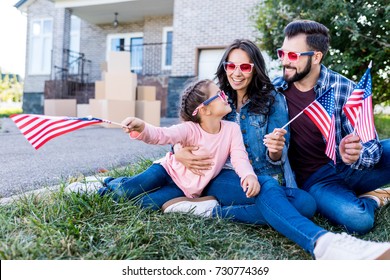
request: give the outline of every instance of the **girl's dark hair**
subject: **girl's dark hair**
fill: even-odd
[[[271,82],[266,71],[265,61],[259,49],[252,41],[245,39],[236,39],[226,50],[220,61],[216,74],[220,89],[226,92],[236,105],[237,103],[237,93],[230,85],[224,68],[223,63],[226,62],[231,51],[235,49],[240,49],[246,52],[250,58],[251,62],[254,64],[253,73],[253,77],[247,89],[246,95],[251,101],[249,111],[260,114],[270,114],[270,109],[275,99],[272,93],[274,87]]]
[[[180,113],[180,116],[183,121],[191,121],[196,123],[200,123],[200,119],[199,114],[192,116],[192,114],[194,111],[200,104],[208,99],[208,88],[212,81],[207,79],[203,79],[193,83],[185,88],[182,94]]]
[[[312,49],[310,50],[318,51],[322,52],[324,58],[329,48],[330,40],[329,29],[322,24],[314,21],[308,20],[296,20],[291,22],[285,27],[284,31],[285,37],[290,38],[294,37],[300,34],[306,34],[306,41],[307,45]]]

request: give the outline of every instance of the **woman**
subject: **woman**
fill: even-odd
[[[314,200],[310,195],[296,187],[287,158],[287,147],[283,149],[276,144],[284,139],[288,147],[289,137],[286,130],[276,128],[284,126],[288,121],[287,111],[284,98],[280,94],[276,93],[265,71],[265,63],[260,51],[254,43],[248,40],[235,40],[227,49],[221,60],[216,73],[220,88],[227,93],[232,110],[226,119],[237,122],[240,126],[245,145],[251,162],[260,182],[264,181],[265,174],[278,179],[283,186],[281,187],[276,184],[261,184],[260,194],[253,198],[248,198],[241,191],[239,178],[232,169],[226,168],[214,179],[210,183],[202,195],[215,197],[220,205],[213,209],[211,216],[215,217],[219,216],[253,224],[268,224],[312,254],[315,259],[390,259],[390,243],[376,243],[357,239],[344,233],[336,234],[329,232],[313,223],[309,218],[314,214],[316,206]],[[190,152],[197,147],[187,147],[175,152],[176,159],[192,170],[199,173],[203,169],[208,169],[211,162],[208,155],[204,156],[194,155]],[[187,208],[196,208],[198,203],[186,198],[169,202],[170,212],[174,212],[174,204],[180,204],[176,211]],[[142,200],[145,206],[160,198],[158,190]]]

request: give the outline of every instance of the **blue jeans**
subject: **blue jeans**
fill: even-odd
[[[160,209],[163,203],[171,199],[184,196],[184,194],[178,186],[173,181],[164,168],[159,164],[153,164],[143,172],[132,177],[121,177],[117,178],[109,177],[104,180],[104,187],[98,190],[100,195],[111,194],[114,200],[137,198],[137,203],[156,210]],[[148,193],[160,188],[164,190],[159,198],[162,203],[160,204],[150,203],[146,202],[148,199]]]
[[[232,219],[232,220],[246,223],[262,225],[268,224],[282,234],[299,245],[304,249],[312,254],[313,252],[316,240],[327,231],[313,223],[309,218],[313,216],[316,210],[316,205],[314,199],[306,192],[300,189],[281,187],[276,180],[269,176],[258,176],[259,182],[261,186],[260,194],[256,197],[252,198],[247,198],[240,185],[240,179],[233,170],[223,169],[219,175],[210,182],[203,194],[215,196],[220,204],[213,211],[213,216]]]
[[[324,166],[311,175],[301,187],[313,196],[317,203],[318,211],[333,223],[345,226],[347,231],[361,234],[365,234],[373,228],[375,216],[375,211],[378,207],[377,203],[372,199],[368,198],[357,198],[358,195],[377,189],[390,183],[390,140],[388,139],[381,142],[383,148],[383,152],[380,160],[372,169],[356,170],[345,164],[337,164],[335,167],[332,162]]]

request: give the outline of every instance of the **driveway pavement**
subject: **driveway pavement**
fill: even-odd
[[[140,141],[132,140],[119,128],[104,128],[100,126],[90,126],[58,137],[48,142],[37,151],[30,145],[11,120],[3,117],[0,121],[0,199],[29,191],[58,184],[71,177],[76,177],[82,175],[93,175],[101,168],[109,169],[134,163],[143,158],[158,159],[171,148],[168,146],[158,146],[146,144]],[[161,118],[161,126],[169,126],[179,122],[179,119]]]

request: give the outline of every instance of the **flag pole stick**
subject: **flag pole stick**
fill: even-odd
[[[121,124],[116,122],[108,121],[110,120],[100,119],[104,122],[110,124],[119,126],[123,128],[127,128],[127,126]]]
[[[281,128],[282,129],[284,129],[286,127],[297,118],[309,107],[314,103],[316,99],[312,102],[306,107],[298,114],[292,119]],[[330,86],[333,88],[334,88],[334,86],[338,83],[335,83]]]
[[[90,119],[96,119],[106,123],[119,126],[123,128],[127,128],[127,126],[121,124],[116,122],[110,121],[105,119],[97,118],[93,118],[92,116],[88,116],[85,118]]]
[[[280,128],[283,129],[286,127],[297,118],[307,109],[307,107],[308,107],[313,103],[310,103],[310,104],[298,114],[292,119],[282,127]]]

